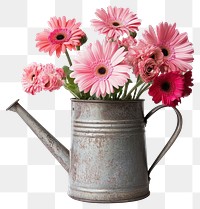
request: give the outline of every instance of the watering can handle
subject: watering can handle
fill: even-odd
[[[151,166],[148,171],[148,175],[150,175],[151,172],[156,165],[162,158],[170,148],[177,138],[182,128],[182,117],[180,112],[174,107],[173,108],[176,113],[177,117],[177,125],[175,130],[171,137],[165,146],[160,153]],[[147,119],[151,116],[157,111],[162,108],[166,107],[167,106],[160,105],[158,106],[153,109],[145,116],[144,121],[145,119],[145,124],[147,123]]]

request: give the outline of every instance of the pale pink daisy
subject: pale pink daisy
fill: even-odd
[[[65,53],[66,49],[72,50],[72,49],[76,50],[76,47],[81,45],[81,38],[86,35],[85,34],[79,27],[80,27],[81,23],[76,23],[75,19],[70,20],[66,20],[65,16],[61,17],[52,17],[48,23],[49,24],[49,28],[48,29],[44,29],[44,31],[37,34],[36,37],[37,44],[36,45],[39,49],[39,51],[48,52],[49,52],[49,55],[52,55],[56,50],[56,54],[58,58],[62,52]]]
[[[34,63],[31,64],[27,66],[24,70],[22,77],[22,84],[25,92],[29,93],[33,95],[36,93],[41,91],[42,89],[41,85],[40,84],[38,77],[39,75],[42,71],[42,64],[38,64],[34,62]]]
[[[56,67],[52,64],[47,64],[43,66],[43,71],[39,74],[38,79],[43,90],[46,90],[51,91],[61,89],[59,88],[63,85],[63,81],[64,73],[63,69],[59,68],[54,68]]]
[[[119,89],[119,86],[123,86],[127,82],[130,77],[130,70],[131,72],[130,66],[122,63],[124,59],[127,52],[124,51],[124,47],[118,48],[118,44],[114,42],[108,42],[106,41],[101,44],[98,40],[94,43],[87,46],[84,51],[80,51],[77,57],[74,61],[74,63],[72,67],[74,71],[70,74],[72,78],[75,78],[74,82],[78,84],[79,89],[85,93],[90,92],[91,96],[95,94],[97,98],[101,96],[105,97],[106,95],[114,92],[114,87]]]
[[[91,20],[92,24],[97,31],[99,31],[99,33],[104,34],[106,35],[107,39],[112,39],[116,40],[119,36],[121,36],[125,34],[129,35],[130,32],[133,32],[137,30],[141,23],[137,16],[127,8],[121,8],[113,7],[109,6],[108,8],[107,6],[107,13],[103,8],[101,9],[97,9],[95,14],[97,15],[100,20],[95,19]]]
[[[170,25],[172,24],[164,23],[160,23],[156,28],[156,32],[151,25],[150,27],[149,25],[149,30],[144,32],[143,36],[144,38],[144,42],[160,47],[164,56],[164,62],[162,66],[161,65],[162,70],[166,72],[179,70],[184,72],[188,70],[192,70],[192,66],[190,64],[193,60],[193,55],[194,49],[193,51],[192,43],[189,42],[188,38],[187,33],[179,33],[179,32],[176,28],[176,24]]]

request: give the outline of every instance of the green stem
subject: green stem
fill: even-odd
[[[135,98],[137,91],[137,87],[134,91],[133,99],[135,99]],[[140,76],[138,75],[136,83],[140,80]]]
[[[129,92],[126,96],[127,97],[121,99],[125,99],[124,100],[128,98],[129,98],[134,90],[144,82],[141,80],[139,80],[136,84]]]
[[[122,94],[122,91],[120,91],[117,97],[117,99],[121,99],[120,98]]]
[[[137,88],[136,88],[133,95],[133,100],[134,100],[137,92]]]
[[[129,81],[125,84],[124,95],[123,93],[122,99],[126,97],[127,91],[128,91]]]
[[[65,53],[70,66],[72,66],[72,62],[67,49],[66,49]]]
[[[152,83],[148,83],[144,88],[143,87],[139,93],[138,91],[138,94],[136,98],[136,99],[140,99],[139,98],[142,94],[142,93],[148,89],[151,84]]]
[[[146,85],[146,83],[144,83],[140,88],[138,92],[137,91],[137,95],[139,95],[143,89]],[[138,96],[135,97],[136,99],[137,97]]]

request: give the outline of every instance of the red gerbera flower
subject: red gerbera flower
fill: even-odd
[[[158,103],[162,101],[163,105],[175,107],[180,101],[180,99],[183,95],[184,89],[184,77],[178,72],[171,72],[163,74],[162,74],[154,79],[154,81],[152,85],[149,89],[149,95],[153,97],[152,100],[156,103]]]
[[[193,86],[192,80],[193,81],[192,77],[192,73],[193,72],[189,71],[185,73],[184,76],[184,86],[183,97],[189,96],[191,94],[192,90],[190,87]]]

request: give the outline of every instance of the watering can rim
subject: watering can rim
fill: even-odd
[[[102,99],[96,100],[85,100],[81,99],[71,98],[70,100],[73,102],[88,103],[135,103],[142,102],[146,101],[144,99],[130,100],[100,100]]]

